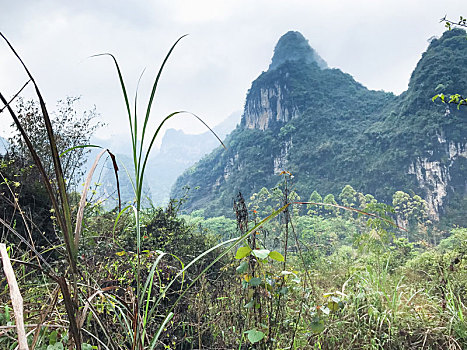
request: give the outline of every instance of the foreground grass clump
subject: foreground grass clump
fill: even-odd
[[[33,76],[8,40],[0,34],[23,67],[29,80],[13,98],[13,101],[30,81],[36,92],[44,125],[50,148],[50,158],[53,164],[53,171],[47,171],[44,165],[44,159],[37,151],[24,125],[4,96],[0,93],[0,99],[11,116],[41,176],[42,183],[52,206],[51,215],[58,238],[64,242],[65,252],[61,251],[62,245],[46,247],[46,251],[57,249],[62,256],[50,262],[34,247],[35,243],[29,231],[20,233],[16,231],[14,222],[2,222],[6,229],[26,246],[25,254],[17,262],[24,265],[22,277],[38,295],[47,295],[47,307],[38,311],[35,307],[26,312],[30,318],[38,317],[33,338],[28,340],[33,348],[49,335],[43,335],[44,323],[56,309],[61,316],[60,300],[65,305],[68,332],[61,332],[61,339],[57,341],[57,333],[51,333],[48,347],[70,346],[79,349],[90,346],[83,341],[83,336],[100,347],[111,348],[153,349],[161,345],[160,337],[170,323],[176,321],[174,312],[181,299],[201,278],[239,243],[286,208],[288,203],[250,229],[242,231],[242,236],[222,242],[200,253],[174,235],[173,228],[183,233],[183,225],[171,219],[175,214],[172,206],[165,212],[158,211],[149,220],[144,235],[142,217],[144,213],[142,206],[144,175],[151,150],[158,135],[165,122],[177,115],[185,112],[174,112],[165,117],[151,136],[147,130],[156,91],[163,69],[176,45],[183,37],[177,40],[166,56],[156,76],[142,121],[137,117],[137,97],[133,113],[131,108],[120,68],[115,57],[109,54],[115,64],[123,94],[130,127],[133,161],[133,177],[130,176],[136,199],[122,210],[119,205],[112,232],[112,241],[99,239],[101,227],[89,237],[83,237],[83,228],[87,225],[86,212],[88,193],[96,166],[106,150],[111,157],[116,175],[118,170],[114,155],[105,149],[98,155],[87,177],[81,197],[75,208],[71,202],[63,170],[61,156],[77,149],[97,146],[79,145],[66,150],[58,148],[56,134],[43,98]],[[123,250],[116,252],[116,256],[128,255],[129,259],[126,263],[104,258],[95,262],[96,266],[86,265],[86,257],[94,257],[91,246],[102,248],[102,242],[110,254],[116,245],[120,247],[126,243],[115,239],[116,229],[128,211],[135,222],[126,226],[124,230],[133,232],[134,252]],[[144,238],[164,248],[162,242],[183,243],[190,251],[180,250],[180,255],[190,259],[184,262],[177,255],[156,250],[143,250]],[[105,270],[111,278],[128,279],[125,289],[113,283],[99,284],[97,280]],[[186,274],[190,268],[202,262],[207,257],[209,262],[203,269],[191,276]],[[32,269],[39,270],[40,279],[26,280]],[[5,188],[16,198],[17,194],[10,188],[10,181],[3,176]],[[228,247],[211,259],[209,255],[224,246]],[[174,299],[166,300],[172,290],[179,290]],[[19,212],[23,212],[15,199],[12,204]],[[120,275],[120,267],[131,271],[126,274]],[[205,247],[205,241],[201,238],[197,247]],[[171,264],[171,258],[178,263],[178,268]],[[120,294],[108,293],[120,289]],[[26,217],[21,216],[27,228]],[[15,347],[14,340],[8,347]],[[26,342],[23,336],[19,341]],[[107,317],[110,311],[113,316]],[[193,235],[189,239],[193,242]]]

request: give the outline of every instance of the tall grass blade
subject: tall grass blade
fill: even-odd
[[[24,89],[31,81],[32,80],[28,80],[18,91],[8,102],[4,107],[0,108],[0,113],[2,113],[7,106],[9,106],[19,95]]]
[[[38,98],[43,116],[53,160],[55,176],[58,186],[58,190],[61,207],[59,205],[46,173],[43,168],[39,158],[20,123],[14,112],[9,105],[7,107],[23,137],[32,155],[34,160],[42,175],[47,190],[51,199],[53,206],[56,211],[56,217],[63,234],[67,252],[67,256],[71,269],[75,289],[77,288],[76,278],[77,274],[77,248],[74,244],[73,235],[71,212],[66,191],[66,186],[57,146],[55,140],[50,118],[44,100],[36,82],[25,64],[19,55],[4,35],[0,31],[0,35],[20,62],[31,81],[34,85],[36,94]],[[75,305],[69,298],[69,291],[65,279],[58,278],[58,281],[62,291],[70,324],[70,331],[74,340],[77,349],[81,350],[81,338],[79,330],[76,323],[76,312]],[[78,297],[77,290],[75,291],[74,296],[76,302]],[[0,96],[3,103],[7,104],[3,96]]]
[[[149,348],[150,350],[154,349],[161,334],[168,322],[173,318],[174,314],[173,312],[169,312],[165,319],[159,328],[151,343]]]
[[[176,46],[180,41],[182,39],[188,35],[183,35],[174,43],[168,52],[161,65],[153,85],[150,96],[147,106],[146,113],[143,125],[139,155],[138,164],[138,168],[139,168],[141,161],[141,157],[143,152],[146,130],[150,115],[151,110],[154,100],[155,95],[162,72],[169,58]],[[138,172],[136,175],[137,176],[144,174],[144,170],[138,169],[137,168]],[[146,154],[149,154],[150,150],[149,148]],[[135,113],[135,124],[137,119]]]
[[[116,180],[117,193],[118,199],[118,204],[119,212],[121,209],[121,196],[119,179],[118,174],[119,169],[117,163],[115,155],[107,149],[107,151],[111,159],[113,167]]]
[[[92,148],[102,148],[101,146],[95,145],[79,145],[70,148],[64,151],[60,154],[60,158],[71,151],[75,150],[75,149]]]
[[[97,156],[88,174],[81,196],[78,208],[75,227],[74,242],[75,246],[78,246],[79,242],[84,214],[84,209],[86,205],[86,202],[88,190],[91,184],[92,178],[93,175],[99,161],[102,156],[107,150],[102,150]]]
[[[162,252],[157,258],[156,260],[153,264],[150,271],[145,284],[141,292],[143,297],[147,290],[147,293],[146,306],[143,318],[143,326],[145,326],[147,322],[147,318],[149,306],[150,297],[154,278],[154,274],[156,273],[156,269],[163,256],[167,254]]]
[[[133,123],[132,121],[130,105],[124,81],[121,71],[121,70],[115,57],[115,56],[109,53],[104,53],[100,54],[97,54],[90,57],[109,56],[110,56],[114,62],[116,68],[124,98],[127,112],[129,119],[130,129],[132,141],[132,145],[134,149],[136,142],[136,136],[133,132]]]
[[[84,211],[86,204],[87,193],[88,193],[91,183],[94,172],[102,156],[107,152],[111,157],[114,161],[114,155],[107,149],[103,149],[97,156],[91,168],[88,173],[81,196],[79,204],[78,209],[75,226],[74,243],[78,248],[81,231],[83,218],[84,216]],[[115,170],[116,162],[113,162],[115,173],[116,174],[117,188],[119,188],[118,181],[118,168]],[[121,204],[120,193],[118,193],[119,199],[119,210]],[[98,145],[93,147],[99,147]]]

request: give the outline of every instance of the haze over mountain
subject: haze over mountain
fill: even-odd
[[[8,143],[6,139],[0,136],[0,155],[2,155],[6,153],[6,151]]]
[[[349,75],[338,69],[328,69],[326,63],[298,32],[287,32],[278,42],[269,69],[256,79],[248,92],[241,123],[226,139],[227,150],[218,148],[185,172],[177,181],[171,195],[176,198],[182,195],[181,187],[188,185],[192,190],[186,206],[187,211],[204,208],[207,215],[231,214],[232,199],[240,190],[246,198],[263,187],[271,188],[282,180],[281,171],[286,170],[294,175],[294,187],[305,201],[315,189],[322,194],[338,194],[345,185],[349,184],[359,191],[372,194],[379,200],[391,203],[392,195],[399,190],[420,195],[427,201],[429,216],[435,221],[445,214],[451,215],[454,223],[465,224],[467,178],[467,109],[431,101],[434,95],[441,92],[451,94],[467,90],[467,43],[465,31],[457,29],[443,33],[441,38],[432,40],[411,76],[408,90],[399,96],[381,91],[369,90]]]
[[[145,179],[145,191],[147,199],[145,203],[148,205],[150,199],[154,205],[164,205],[168,203],[171,188],[178,176],[182,174],[184,170],[196,162],[202,157],[214,149],[219,143],[215,136],[209,131],[199,134],[187,134],[180,130],[172,129],[168,129],[163,136],[161,146],[158,152],[154,152],[148,162]],[[131,201],[134,196],[131,184],[126,174],[124,169],[132,169],[132,159],[129,151],[131,148],[130,144],[123,148],[121,143],[116,152],[120,170],[121,194],[124,201]],[[220,139],[224,139],[228,133],[235,129],[240,120],[241,112],[234,112],[219,124],[212,129],[218,135]],[[108,196],[112,197],[116,197],[114,173],[109,163],[104,173],[102,181],[104,193]]]
[[[219,145],[219,142],[213,134],[209,131],[199,134],[187,134],[180,130],[168,129],[164,135],[160,149],[158,153],[151,157],[148,163],[147,176],[148,183],[151,189],[152,200],[155,205],[163,205],[168,202],[171,188],[175,182],[178,176],[182,174],[185,169],[192,165]],[[212,129],[219,137],[222,140],[234,129],[240,121],[241,112],[234,112],[219,124]]]

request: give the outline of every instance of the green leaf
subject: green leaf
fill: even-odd
[[[64,348],[63,344],[60,342],[58,342],[53,345],[48,345],[47,350],[63,350]]]
[[[245,305],[244,304],[244,308],[250,309],[253,308],[254,304],[254,300],[253,299]]]
[[[236,271],[238,274],[242,274],[246,272],[248,268],[248,263],[247,261],[243,261],[236,269]]]
[[[252,254],[259,259],[263,260],[267,258],[270,253],[270,251],[266,249],[256,249],[252,251]]]
[[[320,318],[315,318],[311,324],[310,329],[311,327],[312,332],[316,334],[319,333],[321,333],[325,329],[323,320],[318,319]]]
[[[5,305],[4,310],[4,318],[7,324],[8,323],[11,321],[10,310],[9,306],[7,305]]]
[[[327,303],[327,306],[331,312],[337,312],[339,309],[339,303],[334,301],[335,300],[332,300]]]
[[[250,286],[255,287],[260,285],[262,281],[261,278],[255,277],[253,278],[249,281]]]
[[[246,331],[248,339],[252,344],[256,343],[262,340],[265,336],[266,335],[262,332],[255,329],[251,329],[251,330]]]
[[[276,251],[272,251],[269,253],[269,257],[275,261],[284,262],[285,260],[284,256],[280,253]]]
[[[57,331],[55,330],[51,332],[49,336],[49,343],[50,345],[54,345],[57,341]]]
[[[236,251],[235,259],[241,259],[249,255],[252,251],[252,249],[248,246],[244,246],[246,247],[242,247],[238,248],[237,253]]]
[[[252,299],[254,295],[254,291],[253,289],[249,289],[248,292],[248,298],[251,299]]]

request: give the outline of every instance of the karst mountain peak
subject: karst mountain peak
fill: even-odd
[[[294,174],[294,185],[301,198],[308,198],[314,190],[321,194],[329,193],[335,196],[348,184],[362,193],[370,194],[383,203],[392,204],[393,195],[398,191],[420,195],[426,202],[428,215],[434,222],[449,214],[449,220],[459,225],[465,225],[465,211],[466,185],[465,174],[467,156],[466,109],[432,100],[436,93],[452,94],[464,91],[467,85],[466,72],[467,43],[464,29],[446,31],[440,38],[431,40],[411,76],[408,89],[398,96],[388,92],[369,90],[350,75],[337,68],[327,69],[325,63],[299,32],[288,32],[280,38],[276,46],[270,67],[253,81],[248,91],[240,124],[225,141],[227,149],[218,148],[184,173],[175,183],[172,195],[176,199],[183,195],[182,187],[186,185],[197,190],[184,205],[189,210],[203,209],[216,215],[228,215],[227,209],[221,212],[218,208],[229,208],[233,194],[241,192],[248,198],[263,187],[272,188],[282,181],[280,175],[284,170]]]
[[[306,63],[316,63],[320,69],[324,69],[328,68],[326,63],[310,45],[307,39],[298,31],[287,31],[278,41],[275,47],[271,63],[268,70],[273,70],[277,68],[287,61],[300,61]]]

